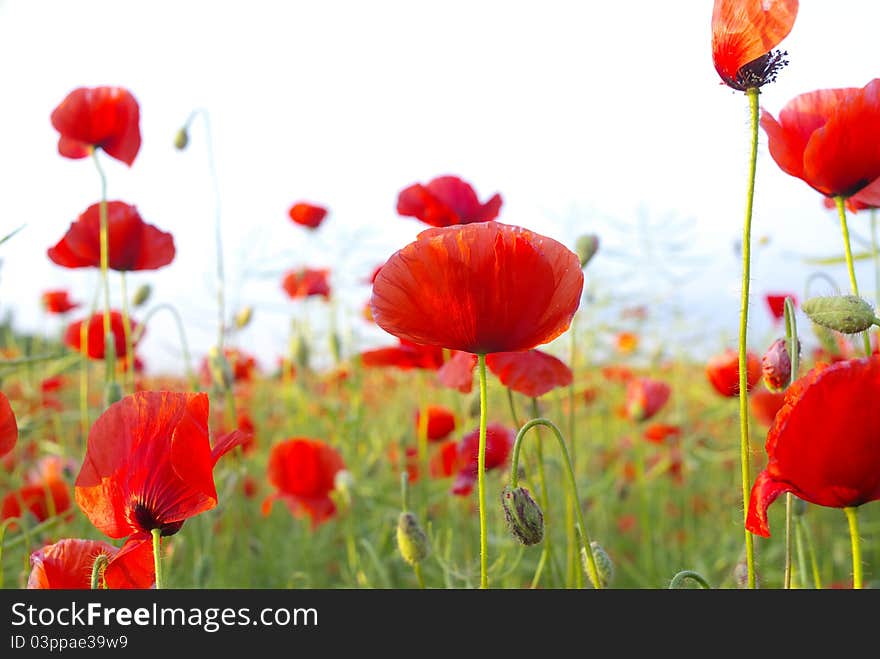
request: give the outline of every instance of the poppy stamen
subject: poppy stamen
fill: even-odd
[[[171,536],[178,532],[183,525],[183,521],[164,523],[160,522],[157,516],[153,510],[141,501],[136,501],[132,507],[131,512],[132,522],[138,527],[147,532],[151,532],[154,529],[159,528],[162,536]]]
[[[751,88],[758,88],[766,84],[775,82],[779,72],[782,68],[789,64],[787,51],[771,51],[744,65],[737,71],[736,80],[728,81],[728,85],[741,91],[746,91]]]

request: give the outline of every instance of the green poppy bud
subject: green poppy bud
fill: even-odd
[[[212,346],[209,350],[208,358],[208,362],[213,384],[216,389],[223,391],[230,389],[233,383],[233,377],[231,365],[225,355],[218,350],[216,346]]]
[[[188,136],[188,132],[185,126],[179,129],[176,134],[174,138],[174,145],[177,150],[183,150],[187,147],[189,139]]]
[[[576,242],[575,250],[578,256],[582,270],[589,262],[594,256],[598,250],[599,246],[599,238],[594,234],[586,234],[579,237]]]
[[[513,536],[523,544],[527,546],[537,544],[543,539],[544,529],[543,514],[539,506],[531,496],[528,490],[522,487],[511,488],[508,484],[501,493],[501,499],[508,528]]]
[[[143,284],[137,288],[132,297],[132,305],[135,307],[140,307],[150,298],[152,290],[150,284]]]
[[[415,515],[410,512],[401,512],[398,519],[397,536],[398,548],[404,560],[410,565],[414,565],[426,558],[429,553],[429,545],[427,535],[419,524]]]
[[[235,315],[234,321],[237,329],[243,329],[250,323],[253,315],[253,310],[251,306],[246,306]]]
[[[875,318],[874,312],[870,305],[858,296],[850,295],[819,297],[810,298],[802,303],[802,309],[813,322],[819,325],[844,334],[855,334],[867,330],[874,324]]]
[[[591,541],[590,546],[595,562],[601,588],[608,588],[614,579],[615,571],[613,562],[604,548],[595,541]],[[587,575],[591,579],[589,567],[589,560],[584,549],[582,549],[581,554],[583,565]],[[593,583],[594,588],[598,587]]]

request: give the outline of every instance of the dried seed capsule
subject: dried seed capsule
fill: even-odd
[[[820,325],[845,334],[854,334],[867,330],[873,325],[875,318],[874,312],[870,305],[858,296],[849,295],[842,296],[820,297],[811,298],[803,302],[802,309],[812,321]]]
[[[502,491],[501,499],[507,525],[512,535],[525,545],[533,545],[539,543],[543,538],[544,527],[543,520],[543,514],[539,506],[531,496],[528,490],[522,487],[511,488],[508,484]]]

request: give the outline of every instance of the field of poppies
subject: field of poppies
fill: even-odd
[[[480,196],[472,182],[450,172],[394,190],[399,221],[423,223],[424,231],[363,276],[371,288],[361,319],[387,333],[387,345],[346,352],[331,322],[324,335],[296,321],[273,369],[263,368],[239,334],[253,319],[249,305],[232,312],[226,300],[219,217],[215,228],[216,294],[216,342],[192,347],[178,312],[144,285],[131,288],[125,275],[175,267],[174,232],[146,221],[132,202],[107,197],[107,158],[132,166],[142,139],[136,90],[115,86],[73,88],[46,112],[58,137],[56,156],[93,169],[104,194],[76,216],[63,236],[47,236],[45,257],[60,269],[91,269],[99,274],[97,290],[44,290],[42,308],[64,328],[58,335],[23,332],[8,321],[0,327],[0,583],[4,589],[324,588],[862,589],[880,583],[880,429],[880,356],[875,283],[857,281],[848,222],[855,215],[870,218],[876,282],[880,275],[875,213],[880,204],[880,78],[859,88],[812,89],[790,100],[776,117],[760,107],[760,89],[784,72],[788,55],[777,48],[796,26],[798,0],[715,0],[711,26],[712,59],[725,90],[749,108],[750,179],[743,181],[742,300],[737,340],[706,360],[646,347],[653,309],[626,306],[611,320],[611,351],[596,351],[610,331],[585,312],[585,280],[603,237],[587,232],[572,245],[503,220],[503,192]],[[807,184],[839,219],[849,289],[826,297],[786,291],[756,296],[750,289],[752,196],[760,182],[756,153],[761,130],[777,167]],[[139,343],[157,312],[175,315],[183,359],[179,373],[145,370]],[[295,304],[330,307],[335,297],[327,269],[295,268],[283,275],[279,293]],[[333,217],[315,201],[297,200],[288,209],[293,230],[315,234]],[[771,318],[772,336],[751,336],[749,311]],[[174,139],[174,149],[187,150],[193,114]],[[16,230],[0,231],[0,252],[16,249]]]

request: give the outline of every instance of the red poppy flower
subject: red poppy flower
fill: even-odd
[[[584,278],[577,256],[561,243],[523,228],[494,222],[483,222],[422,231],[416,240],[391,256],[376,277],[371,300],[373,315],[377,324],[393,335],[416,342],[477,354],[526,350],[551,341],[567,330],[580,302]]]
[[[707,361],[706,374],[710,382],[717,392],[723,396],[734,397],[739,396],[739,378],[738,351],[729,348]],[[752,351],[747,351],[746,365],[747,369],[747,391],[751,391],[761,378],[762,370],[760,359]]]
[[[767,293],[765,296],[765,301],[772,316],[775,321],[781,321],[784,317],[784,304],[787,297],[791,298],[796,309],[797,299],[793,294],[787,293]]]
[[[364,351],[360,353],[361,363],[364,367],[394,367],[404,370],[417,369],[437,370],[443,363],[443,348],[413,343],[400,338],[398,345]]]
[[[823,89],[799,95],[784,106],[777,120],[766,111],[762,112],[761,125],[767,134],[770,154],[783,171],[802,180],[823,195],[848,197],[861,191],[880,177],[880,151],[873,147],[880,138],[880,79],[874,79],[862,88]]]
[[[440,444],[432,456],[430,462],[430,472],[432,477],[437,478],[444,478],[454,476],[458,463],[458,442],[454,440],[449,440]]]
[[[715,68],[724,83],[734,89],[742,91],[759,87],[774,80],[779,69],[785,65],[784,53],[770,52],[791,32],[798,9],[798,0],[715,0],[712,17],[712,55]]]
[[[108,234],[108,264],[110,269],[118,271],[132,271],[155,270],[172,263],[176,253],[173,236],[144,221],[135,207],[121,201],[108,201],[107,206]],[[48,257],[58,265],[69,268],[100,267],[100,202],[91,205],[72,223],[63,238],[47,251]]]
[[[255,357],[237,347],[224,347],[224,355],[228,364],[229,364],[233,382],[248,382],[252,381],[259,368]],[[203,381],[210,384],[212,380],[210,357],[207,355],[202,358],[199,371]]]
[[[8,399],[4,393],[0,391],[0,457],[12,451],[16,444],[18,436],[18,430],[17,421]]]
[[[537,398],[555,388],[569,385],[572,381],[572,373],[570,368],[558,358],[540,350],[533,349],[528,351],[495,353],[488,355],[486,361],[489,370],[496,375],[504,386],[530,397]]]
[[[799,498],[817,505],[836,508],[855,507],[880,498],[880,407],[876,404],[880,391],[880,357],[864,358],[815,367],[786,390],[785,400],[769,431],[765,447],[768,458],[767,466],[758,476],[752,488],[746,527],[750,532],[766,537],[770,535],[767,516],[768,507],[781,493],[790,492]]]
[[[103,359],[105,355],[105,343],[103,319],[105,312],[97,312],[88,319],[86,333],[86,346],[88,357],[92,359]],[[123,320],[120,311],[110,310],[110,323],[117,359],[125,358],[127,353]],[[80,353],[84,350],[81,341],[82,327],[85,319],[74,322],[67,326],[64,336],[64,344]],[[132,319],[129,320],[133,339],[137,332],[139,325]]]
[[[657,444],[663,444],[673,440],[677,440],[682,435],[682,430],[680,426],[660,423],[654,423],[647,426],[643,433],[643,437],[650,442]]]
[[[268,478],[277,491],[264,500],[262,510],[264,515],[268,515],[275,500],[281,499],[295,517],[310,516],[312,529],[333,517],[336,512],[336,506],[330,495],[335,486],[336,473],[345,468],[342,456],[332,447],[317,439],[299,437],[288,439],[273,446],[269,457]]]
[[[154,562],[151,546],[147,543],[142,544],[140,550],[128,553],[123,559],[115,560],[120,549],[103,541],[78,539],[63,539],[53,544],[47,545],[32,553],[30,557],[31,570],[27,584],[27,589],[89,589],[91,585],[91,573],[96,559],[103,554],[110,560],[103,571],[103,583],[110,589],[150,589],[155,583]]]
[[[771,426],[777,413],[782,406],[785,398],[785,391],[771,391],[763,386],[755,389],[750,393],[749,400],[749,406],[753,415],[759,423],[765,426]]]
[[[452,493],[463,496],[470,494],[478,478],[479,429],[475,429],[464,436],[460,441],[457,448],[458,452],[457,458],[458,472],[452,487]],[[497,422],[489,422],[487,426],[486,435],[485,470],[488,471],[502,466],[506,463],[515,440],[516,433],[511,429]]]
[[[608,365],[602,367],[601,372],[605,379],[610,382],[625,383],[632,379],[635,375],[631,369],[625,366],[619,365]]]
[[[472,389],[474,377],[473,375],[478,359],[476,355],[470,353],[458,351],[453,351],[452,356],[444,362],[437,372],[437,379],[445,387],[456,389],[462,393],[470,393]]]
[[[449,409],[445,407],[430,404],[427,408],[427,420],[426,427],[427,439],[430,441],[439,441],[444,439],[455,429],[456,423],[455,414]],[[415,421],[416,431],[420,432],[422,420],[422,409],[417,409],[415,415]]]
[[[326,208],[306,202],[297,202],[289,210],[289,216],[293,222],[311,229],[317,229],[326,217],[328,212]]]
[[[244,440],[243,432],[235,431],[217,439],[212,450],[208,432],[209,400],[207,393],[182,393],[162,391],[142,391],[125,397],[110,406],[94,423],[89,434],[86,454],[75,484],[75,498],[80,508],[99,531],[112,538],[130,537],[121,551],[137,551],[137,544],[151,541],[151,530],[160,529],[162,536],[170,536],[179,531],[186,519],[214,508],[218,501],[212,472],[219,458]]]
[[[452,225],[491,221],[497,217],[502,204],[502,197],[497,193],[486,202],[481,204],[473,188],[470,184],[455,176],[439,176],[425,185],[417,183],[406,188],[398,194],[397,211],[400,215],[414,217],[429,225],[436,227],[446,227]]]
[[[51,124],[60,133],[58,148],[60,155],[68,158],[77,159],[89,156],[93,148],[101,148],[110,156],[131,166],[140,148],[141,138],[139,123],[139,105],[131,92],[124,88],[112,86],[102,86],[93,88],[77,88],[70,92],[51,114]]]
[[[28,512],[39,522],[45,521],[54,515],[58,515],[68,512],[71,507],[70,489],[68,484],[59,478],[51,478],[41,481],[30,481],[21,487],[6,494],[0,504],[0,520],[19,518]]]
[[[292,299],[297,299],[315,296],[321,296],[328,300],[331,292],[328,280],[329,269],[323,269],[301,268],[303,269],[289,271],[282,280],[282,287]]]
[[[50,290],[44,292],[41,296],[41,300],[43,307],[48,313],[57,314],[62,314],[72,310],[80,306],[80,303],[75,302],[70,299],[68,290]]]
[[[410,484],[418,481],[420,474],[418,454],[417,448],[413,446],[409,446],[404,449],[404,465]],[[395,442],[389,446],[387,453],[388,460],[393,470],[397,473],[400,468],[400,448]]]
[[[665,405],[671,394],[671,388],[668,383],[647,377],[637,377],[628,382],[626,392],[626,416],[632,421],[643,421],[651,418]]]

